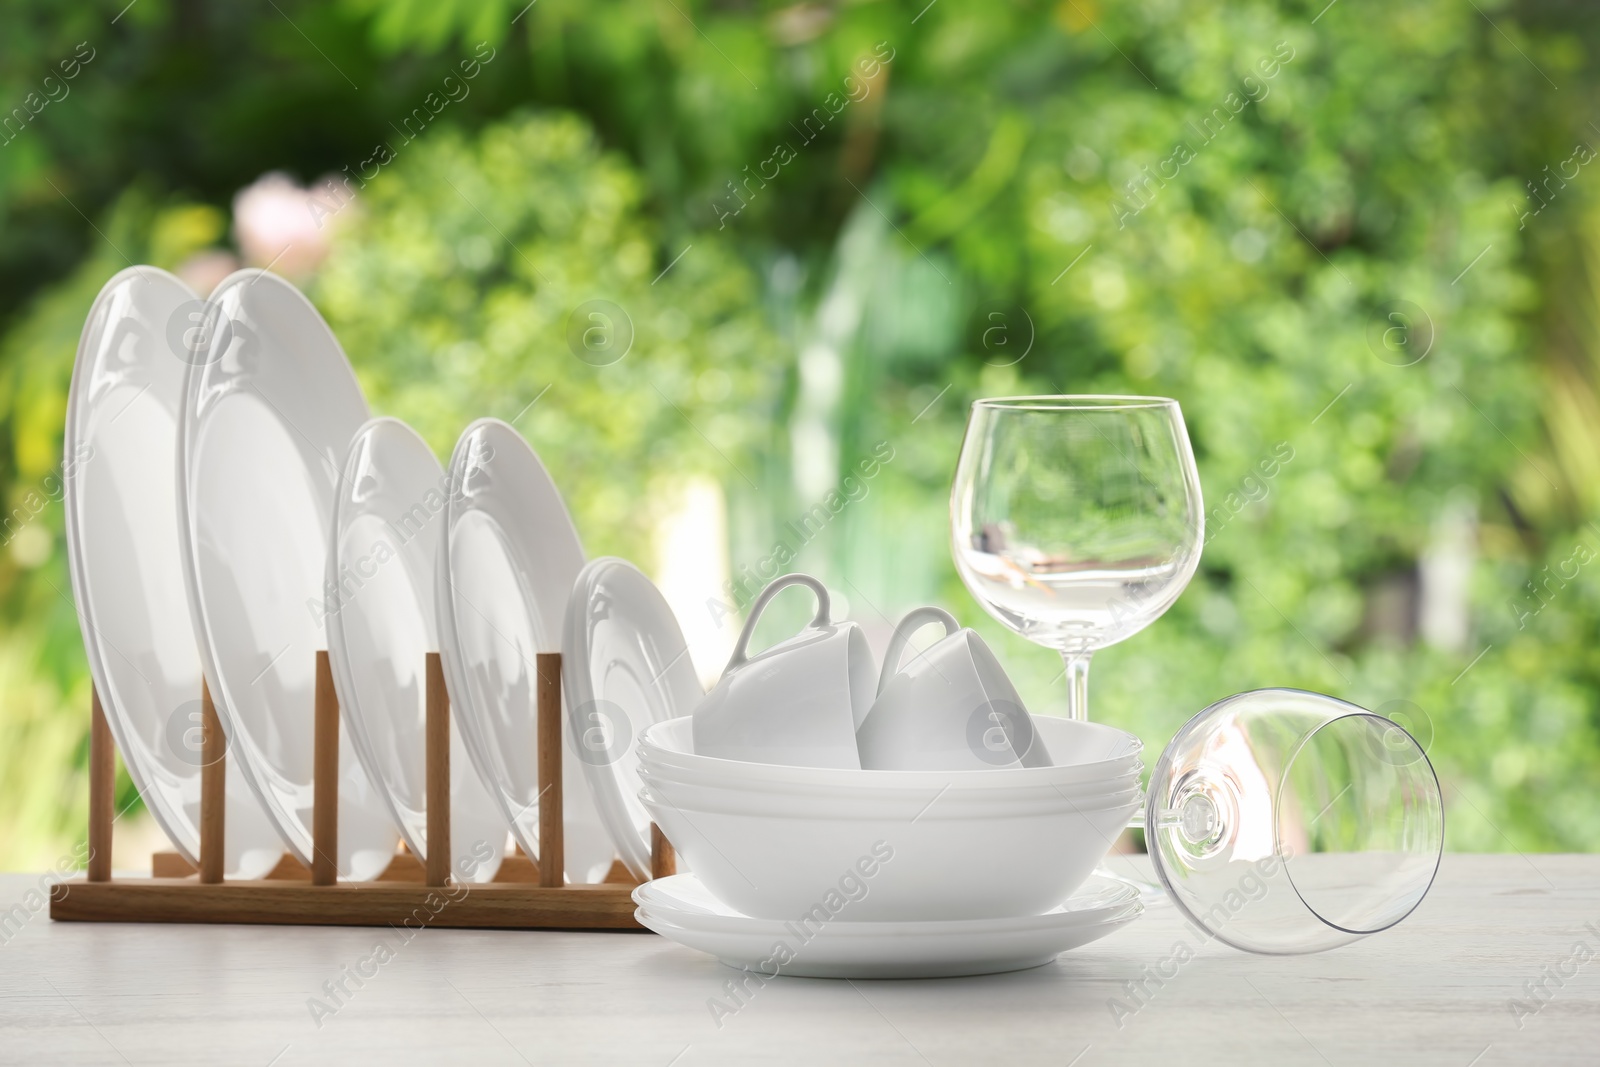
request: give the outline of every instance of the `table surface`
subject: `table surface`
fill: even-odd
[[[421,930],[330,1014],[310,1008],[324,988],[398,936],[376,929],[54,923],[34,904],[39,877],[0,875],[0,1063],[297,1065],[310,1063],[633,1064],[660,1067],[721,1063],[1021,1064],[1204,1063],[1473,1065],[1600,1062],[1600,856],[1447,855],[1429,898],[1400,927],[1321,955],[1268,959],[1206,942],[1169,907],[1153,908],[1130,927],[1039,969],[983,978],[856,982],[787,978],[767,984],[734,1015],[715,1018],[708,1006],[735,972],[652,934]],[[1112,1002],[1131,1003],[1124,984],[1172,955],[1183,940],[1195,956],[1128,1015]]]

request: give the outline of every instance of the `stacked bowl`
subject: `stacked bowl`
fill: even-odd
[[[638,744],[641,801],[708,890],[749,917],[786,920],[805,913],[865,857],[878,860],[866,893],[847,909],[850,921],[988,920],[1041,914],[1061,904],[1088,878],[1141,804],[1139,739],[1109,726],[1044,717],[1032,719],[1056,762],[1049,766],[950,771],[855,770],[750,763],[698,755],[693,751],[692,720],[687,717],[656,724],[643,733]]]

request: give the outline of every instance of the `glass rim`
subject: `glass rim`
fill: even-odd
[[[1117,411],[1181,407],[1174,398],[1128,394],[1041,394],[1006,397],[981,398],[972,402],[972,409],[1035,411]]]
[[[1392,928],[1411,915],[1426,897],[1437,878],[1445,848],[1445,813],[1442,786],[1426,750],[1406,728],[1393,720],[1353,704],[1355,710],[1331,717],[1318,725],[1301,738],[1284,764],[1273,807],[1273,825],[1274,853],[1283,856],[1284,873],[1296,895],[1313,917],[1333,929],[1359,937],[1369,936]],[[1416,750],[1418,758],[1407,765],[1414,766],[1419,760],[1426,770],[1439,804],[1438,834],[1440,846],[1434,856],[1434,865],[1420,894],[1406,911],[1383,925],[1364,930],[1344,926],[1329,919],[1302,892],[1291,871],[1289,861],[1293,856],[1284,855],[1280,811],[1284,794],[1282,788],[1297,760],[1316,736],[1329,727],[1353,719],[1365,719],[1384,724],[1383,729],[1399,731]]]

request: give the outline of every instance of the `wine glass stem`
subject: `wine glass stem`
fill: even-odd
[[[1088,700],[1088,676],[1091,653],[1077,653],[1063,652],[1068,693],[1067,707],[1069,719],[1087,722]]]

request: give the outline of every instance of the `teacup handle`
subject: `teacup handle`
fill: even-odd
[[[906,614],[896,626],[888,646],[878,688],[879,695],[898,670],[899,660],[911,636],[925,625],[936,622],[943,624],[947,636],[959,631],[960,625],[949,612],[935,606],[926,606],[914,609]]]
[[[767,605],[779,591],[790,586],[807,585],[817,597],[818,608],[815,616],[810,624],[812,628],[827,626],[830,621],[830,599],[825,585],[817,579],[805,573],[792,573],[775,578],[761,593],[753,604],[748,618],[738,637],[734,651],[728,663],[728,670],[747,662],[747,648],[761,613]]]

